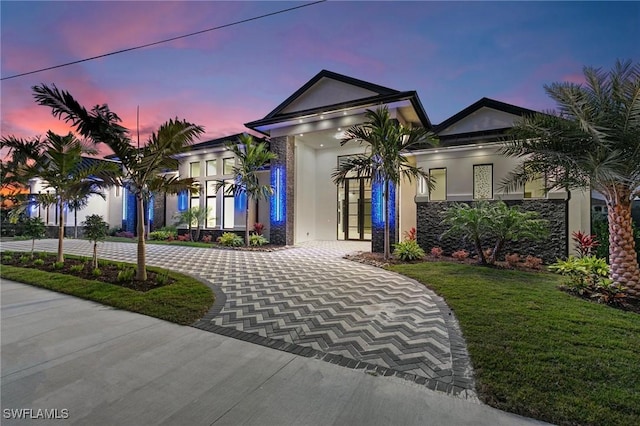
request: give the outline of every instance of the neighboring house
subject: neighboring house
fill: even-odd
[[[536,245],[512,246],[509,250],[542,256],[549,262],[569,252],[571,231],[590,231],[591,196],[588,192],[552,192],[545,195],[541,182],[535,182],[509,194],[499,192],[500,182],[519,160],[499,155],[500,140],[518,118],[533,111],[486,98],[480,100],[436,126],[432,125],[415,91],[400,91],[324,70],[310,80],[262,119],[246,123],[246,127],[265,136],[277,158],[263,174],[262,180],[274,187],[274,194],[269,201],[261,201],[250,207],[250,229],[256,221],[264,224],[267,236],[272,243],[290,245],[311,240],[371,240],[373,250],[381,250],[383,243],[383,209],[381,185],[374,185],[363,178],[348,179],[344,185],[336,186],[330,178],[342,158],[363,152],[365,146],[351,142],[344,146],[340,144],[344,130],[355,124],[363,123],[365,110],[387,106],[392,117],[405,126],[420,126],[434,131],[442,143],[438,148],[418,149],[406,155],[435,178],[437,187],[430,192],[424,182],[402,182],[394,191],[392,238],[397,241],[403,233],[414,227],[418,229],[418,242],[427,250],[437,245],[449,251],[461,248],[457,240],[440,241],[442,213],[452,202],[501,199],[537,211],[551,222],[552,231],[548,240]],[[193,145],[189,153],[182,155],[178,175],[198,180],[200,190],[195,195],[185,192],[178,195],[156,196],[150,209],[152,228],[171,224],[176,213],[193,206],[209,208],[203,235],[244,230],[244,201],[215,190],[216,181],[231,179],[235,159],[225,147],[225,142],[236,141],[238,134]],[[135,207],[124,190],[119,203],[114,189],[108,199],[109,223],[116,223],[110,212],[120,211],[123,226],[128,230],[135,231]]]
[[[77,223],[80,229],[81,224],[87,216],[94,214],[99,214],[112,227],[117,227],[121,226],[123,217],[123,194],[126,191],[119,187],[113,187],[103,191],[105,195],[104,199],[97,195],[90,195],[88,203],[86,207],[77,211]],[[40,217],[46,225],[53,226],[59,225],[58,210],[55,205],[45,206],[35,204],[29,207],[29,217]],[[54,194],[53,188],[46,188],[47,184],[38,178],[34,178],[29,181],[30,194],[35,195],[46,193]],[[64,212],[64,221],[66,229],[66,235],[73,235],[73,229],[76,216],[76,212],[71,210],[65,205]],[[99,161],[113,161],[111,160],[104,160],[87,157],[83,157],[81,167]]]

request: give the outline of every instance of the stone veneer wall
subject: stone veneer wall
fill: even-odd
[[[270,145],[271,151],[277,155],[276,159],[271,162],[271,173],[274,173],[275,166],[282,166],[285,171],[285,191],[286,195],[285,206],[285,219],[283,223],[275,223],[271,217],[269,240],[271,244],[282,245],[294,245],[294,220],[295,216],[294,207],[294,192],[295,162],[294,141],[292,137],[282,136],[284,137],[275,137],[270,140]]]
[[[525,210],[538,212],[540,217],[549,221],[549,236],[544,240],[536,242],[526,241],[512,242],[505,245],[502,254],[517,253],[521,255],[531,255],[540,257],[547,263],[552,263],[558,258],[568,256],[567,213],[567,200],[561,200],[537,199],[535,200],[505,200],[506,204],[510,206],[518,205]],[[441,247],[446,255],[450,255],[454,251],[461,249],[469,251],[472,255],[476,255],[473,245],[457,237],[439,238],[447,227],[441,223],[444,217],[444,212],[452,205],[457,202],[443,201],[441,202],[425,202],[417,203],[417,242],[428,254],[432,247]],[[473,205],[473,201],[467,204]],[[486,248],[492,245],[485,245]]]

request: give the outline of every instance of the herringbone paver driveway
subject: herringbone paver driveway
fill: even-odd
[[[370,266],[343,259],[345,253],[369,249],[370,243],[338,242],[314,242],[275,252],[250,252],[147,244],[148,264],[183,272],[203,278],[220,293],[224,293],[223,304],[194,325],[204,329],[223,327],[312,348],[325,353],[341,355],[346,359],[382,366],[429,382],[432,388],[467,397],[474,396],[472,373],[464,343],[452,313],[440,298],[420,284],[403,276]],[[99,249],[99,257],[135,263],[136,245],[128,243],[102,243]],[[65,253],[89,255],[90,242],[79,240],[65,240]],[[2,242],[2,250],[29,250],[31,242]],[[36,250],[56,251],[57,240],[36,241]]]

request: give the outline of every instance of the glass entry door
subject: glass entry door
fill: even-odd
[[[370,180],[363,178],[348,178],[345,183],[342,213],[342,221],[345,240],[371,240],[372,236],[371,203],[371,184]]]

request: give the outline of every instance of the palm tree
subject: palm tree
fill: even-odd
[[[49,130],[46,139],[37,138],[37,148],[33,150],[34,140],[22,140],[12,136],[0,140],[0,148],[8,148],[10,154],[26,162],[17,167],[16,173],[25,179],[40,178],[43,182],[45,189],[53,189],[55,196],[55,204],[58,210],[58,245],[57,262],[64,262],[63,246],[64,236],[64,205],[82,194],[95,193],[101,193],[102,188],[112,182],[118,170],[112,163],[99,162],[86,165],[82,165],[82,154],[95,154],[95,150],[87,146],[70,133],[65,136],[57,135]],[[43,197],[42,201],[37,199],[34,202],[51,203],[50,197]]]
[[[137,267],[136,280],[147,280],[144,214],[144,202],[149,200],[152,193],[176,193],[193,187],[193,179],[165,173],[179,168],[178,155],[187,151],[193,140],[205,132],[203,127],[178,119],[168,121],[161,125],[157,131],[151,134],[146,145],[140,148],[133,147],[128,130],[119,124],[121,120],[106,104],[95,106],[89,112],[77,102],[69,92],[59,90],[55,85],[51,88],[45,85],[32,87],[37,104],[50,107],[54,116],[63,119],[74,127],[80,135],[91,140],[95,143],[105,143],[113,152],[121,163],[124,179],[120,184],[126,184],[127,188],[135,194],[137,209]]]
[[[405,154],[411,149],[420,146],[434,146],[438,143],[433,134],[422,128],[408,128],[401,125],[396,120],[391,118],[387,106],[375,110],[367,110],[365,114],[367,122],[363,124],[354,125],[345,132],[341,145],[353,141],[367,144],[364,154],[352,156],[342,163],[332,175],[335,184],[343,184],[349,177],[363,177],[383,185],[384,210],[384,258],[389,260],[390,254],[390,211],[389,206],[391,185],[398,185],[404,178],[409,181],[413,179],[424,178],[431,189],[434,185],[429,175],[421,169],[411,164]]]
[[[184,211],[178,213],[174,216],[177,221],[178,225],[186,224],[188,227],[188,232],[189,240],[193,240],[192,229],[195,224],[196,230],[195,237],[195,241],[199,241],[200,237],[200,232],[203,225],[211,209],[210,207],[203,208],[199,207],[192,207]]]
[[[558,111],[526,117],[513,129],[513,138],[505,146],[502,152],[510,156],[522,157],[525,161],[503,181],[504,190],[513,190],[540,176],[547,176],[547,190],[560,189],[591,188],[604,196],[607,203],[610,250],[611,279],[619,286],[627,287],[632,295],[640,294],[640,272],[636,255],[632,228],[631,205],[634,198],[640,196],[640,64],[618,61],[609,72],[589,67],[584,68],[585,84],[565,83],[554,83],[545,87],[546,93],[558,104]]]
[[[222,181],[218,182],[216,186],[217,190],[224,186],[226,192],[235,196],[245,194],[245,246],[250,246],[249,235],[249,209],[250,201],[256,201],[262,199],[266,199],[273,194],[273,188],[269,185],[260,184],[258,177],[258,172],[264,170],[269,164],[271,160],[277,158],[276,154],[269,151],[268,145],[264,142],[256,143],[252,136],[247,134],[239,135],[237,142],[230,142],[226,144],[227,149],[231,151],[236,156],[237,164],[233,168],[233,182],[229,184]]]

